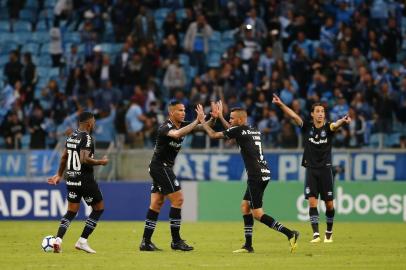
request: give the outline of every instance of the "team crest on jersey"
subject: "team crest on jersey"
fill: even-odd
[[[175,186],[179,186],[179,183],[177,179],[175,179],[174,182]]]
[[[308,187],[307,186],[305,190],[306,194],[309,194],[310,192],[310,188]]]
[[[78,195],[74,192],[69,192],[68,197],[72,199],[75,199],[77,196]]]
[[[322,137],[326,137],[326,131],[324,130],[322,130],[320,136]]]

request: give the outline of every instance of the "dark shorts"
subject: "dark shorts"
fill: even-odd
[[[325,201],[332,201],[334,198],[334,181],[332,173],[332,169],[329,167],[324,168],[306,168],[305,182],[304,193],[306,200],[310,197],[314,197],[318,199],[320,194],[320,198]]]
[[[93,205],[98,203],[104,199],[98,185],[94,180],[88,181],[90,180],[72,180],[66,179],[67,195],[67,201],[74,203],[80,203],[82,196],[87,205]]]
[[[269,180],[265,181],[259,179],[257,180],[248,180],[247,183],[247,188],[244,196],[243,199],[249,201],[251,209],[255,209],[262,208],[263,202],[263,198],[264,192],[269,182]]]
[[[181,186],[174,173],[171,167],[167,167],[162,165],[153,164],[151,163],[149,167],[149,172],[151,176],[153,181],[151,189],[151,193],[160,193],[164,195],[167,195],[181,190]]]

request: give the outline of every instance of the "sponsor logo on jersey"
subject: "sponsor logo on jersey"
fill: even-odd
[[[320,141],[315,141],[313,138],[309,138],[309,141],[314,144],[323,144],[328,143],[328,139],[327,138],[323,140],[324,139],[318,140]],[[316,138],[317,140],[317,137]]]
[[[77,147],[77,145],[76,144],[68,143],[67,142],[67,147],[70,148],[76,149]]]
[[[320,136],[322,137],[326,137],[326,131],[324,130],[322,130]]]
[[[172,141],[168,144],[171,146],[176,148],[180,148],[181,146],[182,145],[173,141]]]
[[[80,142],[80,140],[78,139],[69,138],[68,137],[67,142],[72,143],[79,144]]]
[[[77,196],[78,195],[74,192],[69,192],[68,197],[72,199],[75,199]]]
[[[90,135],[86,135],[87,137],[87,142],[86,147],[90,147],[91,145],[91,136]]]
[[[241,134],[244,135],[248,134],[247,133],[244,129]]]
[[[270,170],[266,169],[261,169],[261,172],[264,173],[270,173]]]
[[[67,171],[66,174],[70,177],[75,177],[82,174],[81,173],[80,171]]]
[[[76,182],[72,181],[66,181],[66,185],[71,186],[81,186],[81,181]]]
[[[266,177],[262,177],[263,182],[264,181],[267,181],[271,179],[272,178],[268,176]]]

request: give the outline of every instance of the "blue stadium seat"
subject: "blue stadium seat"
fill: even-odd
[[[23,135],[21,139],[22,149],[28,149],[29,147],[31,138],[29,133],[24,135]]]
[[[167,15],[170,11],[170,9],[168,8],[160,8],[156,10],[154,14],[154,17],[157,18],[165,19]]]
[[[23,34],[20,32],[31,32],[31,23],[26,21],[18,21],[13,24],[13,31],[18,34]]]
[[[44,6],[47,8],[54,8],[56,4],[57,0],[45,0]]]
[[[209,40],[219,42],[221,41],[221,33],[218,31],[213,31],[212,35],[211,35]]]
[[[47,25],[47,24],[46,20],[43,19],[39,21],[38,22],[36,25],[35,31],[42,31],[40,32],[48,31],[49,29]]]
[[[373,135],[372,133],[369,139],[369,147],[372,148],[378,148],[379,146],[381,134],[377,133],[373,133]]]
[[[45,55],[41,55],[37,63],[40,66],[47,67],[51,67],[52,65],[52,60],[49,54]]]
[[[22,9],[19,14],[19,18],[22,20],[29,22],[34,22],[36,18],[35,17],[35,13],[30,9]]]
[[[221,54],[219,53],[217,53],[213,52],[215,53],[210,53],[207,60],[207,66],[211,68],[216,68],[220,67]]]
[[[221,45],[220,41],[218,41],[210,39],[209,42],[209,52],[212,53],[219,53],[219,54],[223,52],[223,49]]]
[[[179,63],[185,67],[188,67],[189,65],[189,56],[186,54],[179,54]]]
[[[37,68],[37,72],[38,76],[42,79],[40,80],[46,80],[50,77],[49,74],[50,68],[48,67],[38,66]]]
[[[180,8],[182,9],[178,9],[174,12],[176,12],[177,21],[180,22],[184,19],[186,18],[186,9]]]
[[[14,42],[9,39],[2,39],[2,37],[0,34],[0,40],[9,40],[9,41],[0,45],[0,55],[8,55],[10,51],[18,49],[18,44]]]
[[[79,44],[81,41],[81,37],[79,32],[68,32],[70,33],[65,33],[63,36],[64,41],[68,43],[74,43]]]
[[[162,29],[163,21],[164,23],[164,18],[159,18],[155,17],[155,22],[157,30],[158,29]],[[160,32],[162,31],[157,31]]]
[[[9,56],[7,55],[0,55],[0,66],[4,66],[9,60]]]
[[[234,42],[235,40],[235,30],[226,30],[228,31],[224,31],[221,35],[222,40],[225,41],[230,41]]]
[[[38,6],[38,1],[36,0],[27,0],[25,5],[25,9],[37,10]],[[20,15],[21,17],[21,12]]]
[[[40,55],[49,55],[49,43],[46,43],[42,44],[40,51]]]
[[[390,134],[385,134],[384,139],[384,147],[393,147],[400,144],[400,138],[401,134],[399,133],[392,133]]]
[[[39,52],[39,45],[36,43],[28,43],[24,45],[22,49],[23,52],[29,52],[33,55],[37,55]]]
[[[10,26],[8,21],[1,20],[0,23],[0,32],[9,32],[10,30]]]
[[[52,79],[57,79],[59,77],[60,73],[59,68],[50,68],[49,71],[49,78]]]

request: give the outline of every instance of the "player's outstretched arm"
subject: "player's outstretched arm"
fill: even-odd
[[[206,132],[210,138],[215,139],[220,139],[224,138],[224,134],[221,132],[216,132],[209,126],[207,122],[205,122],[205,117],[204,113],[203,108],[202,106],[198,106],[196,110],[197,116],[197,118]]]
[[[276,94],[273,94],[273,98],[272,103],[276,104],[279,108],[291,118],[293,119],[298,126],[303,126],[303,121],[299,115],[298,115],[290,108],[285,104],[282,101]]]
[[[348,124],[353,120],[347,115],[342,118],[331,124],[330,127],[331,130],[334,131],[338,130],[339,128],[345,124]]]
[[[108,160],[107,156],[103,156],[103,158],[101,159],[94,159],[90,157],[90,151],[88,150],[80,150],[80,162],[83,164],[92,165],[90,166],[104,165],[108,164],[109,160]]]
[[[68,158],[68,154],[66,148],[65,148],[61,158],[57,174],[53,176],[47,180],[48,184],[55,185],[59,183],[62,178],[64,170],[65,170],[66,166],[66,162]]]
[[[230,123],[225,120],[223,113],[223,105],[221,100],[220,99],[217,103],[218,111],[218,117],[220,120],[223,126],[223,127],[227,129],[231,127]]]
[[[191,132],[195,129],[199,122],[196,118],[195,120],[186,126],[177,130],[173,129],[172,129],[168,132],[168,136],[174,138],[178,139],[179,138],[183,137]]]

